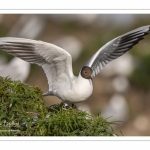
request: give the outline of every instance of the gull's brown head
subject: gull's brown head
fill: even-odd
[[[93,71],[90,67],[86,66],[84,66],[81,71],[81,76],[86,79],[91,79],[92,81],[92,77],[91,76]]]

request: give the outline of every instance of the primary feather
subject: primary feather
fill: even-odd
[[[129,50],[141,40],[145,37],[144,36],[148,34],[150,29],[150,28],[149,24],[148,26],[144,26],[131,31],[118,37],[112,40],[106,44],[95,53],[90,59],[87,63],[86,66],[88,66],[92,68],[93,72],[92,77],[93,77],[99,73],[103,68],[107,64],[111,61],[121,56]]]

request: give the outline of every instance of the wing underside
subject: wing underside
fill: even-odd
[[[0,38],[0,49],[1,49],[12,55],[20,58],[28,62],[37,64],[41,66],[46,74],[48,81],[49,85],[49,89],[52,90],[55,88],[54,83],[58,81],[60,77],[64,77],[63,83],[67,86],[72,86],[69,84],[66,85],[66,82],[71,81],[71,78],[75,77],[74,76],[72,72],[72,59],[69,53],[64,50],[63,49],[52,44],[40,41],[26,39],[18,38],[8,37],[6,38]]]
[[[139,28],[138,28],[127,33],[114,39],[106,44],[93,55],[87,63],[86,66],[87,66],[91,67],[93,71],[92,76],[93,77],[99,73],[105,66],[107,64],[111,61],[121,56],[129,50],[141,40],[145,38],[143,37],[148,34],[149,34],[150,26],[144,26]]]

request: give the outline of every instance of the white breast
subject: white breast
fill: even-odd
[[[93,87],[91,79],[85,79],[81,76],[79,74],[78,78],[76,78],[74,83],[72,87],[69,89],[63,89],[56,91],[55,95],[59,97],[61,99],[66,102],[73,103],[75,103],[80,102],[85,100],[91,95],[93,91]]]

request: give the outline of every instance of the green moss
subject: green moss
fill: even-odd
[[[3,136],[113,136],[114,132],[110,125],[114,122],[109,122],[105,119],[102,118],[100,114],[97,116],[93,116],[84,111],[80,111],[77,109],[70,107],[65,107],[60,104],[55,105],[48,107],[50,108],[45,108],[43,103],[42,92],[38,87],[32,87],[26,84],[24,84],[19,81],[13,81],[8,78],[4,78],[0,77],[0,135]]]

